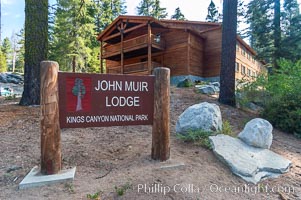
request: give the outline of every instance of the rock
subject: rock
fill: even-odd
[[[217,93],[217,90],[215,86],[209,85],[204,85],[200,87],[199,88],[199,92],[203,94],[207,94],[211,95]]]
[[[214,89],[216,93],[219,93],[220,91],[220,87],[214,86]]]
[[[223,162],[228,165],[232,172],[247,181],[256,184],[260,181],[266,178],[274,178],[279,176],[279,175],[288,171],[291,165],[291,161],[290,161],[275,153],[267,149],[258,148],[250,146],[245,143],[239,139],[231,137],[227,135],[220,134],[216,136],[210,136],[209,139],[212,145],[214,154]]]
[[[212,85],[216,87],[220,88],[220,83],[218,82],[210,82],[209,85]]]
[[[5,83],[7,83],[7,77],[5,73],[0,73],[0,82]]]
[[[248,108],[254,111],[258,112],[262,110],[263,108],[260,106],[252,102],[249,102],[247,105]]]
[[[273,127],[272,126],[268,121],[260,118],[255,118],[248,122],[241,133],[239,133],[238,138],[239,138],[246,143],[251,146],[268,149],[270,149],[272,142],[273,137],[272,132]]]
[[[88,153],[87,152],[83,152],[82,155],[83,157],[87,157],[88,155]]]
[[[188,108],[180,115],[176,124],[176,132],[179,133],[185,134],[186,133],[190,130],[195,130],[200,129],[206,131],[214,131],[221,130],[222,126],[222,119],[220,109],[216,104],[212,104],[207,102],[202,103],[191,106]]]

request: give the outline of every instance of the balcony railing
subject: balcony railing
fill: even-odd
[[[139,49],[144,48],[148,47],[147,46],[148,41],[147,38],[148,35],[143,35],[138,37],[123,41],[123,52],[126,53]],[[103,53],[103,57],[106,58],[112,56],[121,54],[121,43],[117,43],[117,44],[110,45],[108,44],[104,46]],[[151,43],[152,47],[160,50],[164,50],[165,48],[165,42],[162,38],[161,35],[156,35],[152,34],[151,37]]]
[[[146,62],[142,62],[131,64],[125,65],[123,71],[124,74],[132,74],[137,73],[146,72],[148,71],[147,60]],[[107,69],[107,73],[114,74],[122,73],[121,72],[121,66],[114,66],[116,67],[111,67]],[[160,64],[156,62],[152,62],[151,65],[152,70],[153,68],[160,67]]]

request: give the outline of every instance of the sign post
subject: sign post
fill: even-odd
[[[154,76],[141,76],[98,74],[72,73],[58,73],[58,63],[50,61],[43,61],[41,64],[41,172],[44,174],[57,174],[61,169],[61,145],[60,128],[75,128],[136,125],[153,125],[152,134],[152,144],[151,155],[152,159],[163,161],[169,159],[170,153],[170,81],[170,70],[167,68],[156,68],[154,71]]]
[[[40,93],[41,115],[41,122],[40,120],[41,128],[41,173],[45,175],[56,174],[61,170],[61,141],[59,119],[59,112],[58,79],[58,74],[59,66],[57,62],[49,61],[42,61],[41,64],[41,78]]]
[[[154,119],[152,131],[152,150],[151,155],[152,159],[157,160],[164,161],[169,159],[170,155],[170,70],[167,68],[155,68],[154,71],[155,78],[154,105]]]

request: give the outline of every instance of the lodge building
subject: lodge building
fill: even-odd
[[[171,81],[175,83],[184,79],[189,78],[193,80],[210,80],[214,81],[219,80],[219,76],[221,63],[221,52],[222,28],[220,23],[170,20],[158,20],[152,17],[144,16],[119,16],[102,32],[98,36],[97,38],[101,45],[100,49],[101,65],[102,72],[113,74],[127,74],[144,75],[151,74],[154,68],[163,66],[171,69]],[[236,56],[236,79],[250,79],[257,76],[260,73],[265,73],[266,69],[261,62],[255,59],[256,53],[251,47],[237,35]]]

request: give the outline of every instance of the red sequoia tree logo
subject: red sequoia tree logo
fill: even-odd
[[[71,77],[66,79],[67,100],[67,105],[66,105],[68,113],[69,112],[89,112],[91,108],[91,94],[92,82],[91,78],[87,77]]]
[[[86,93],[86,89],[83,83],[83,80],[79,78],[76,78],[72,90],[73,95],[77,96],[77,97],[76,111],[81,111],[82,109],[82,99]]]

